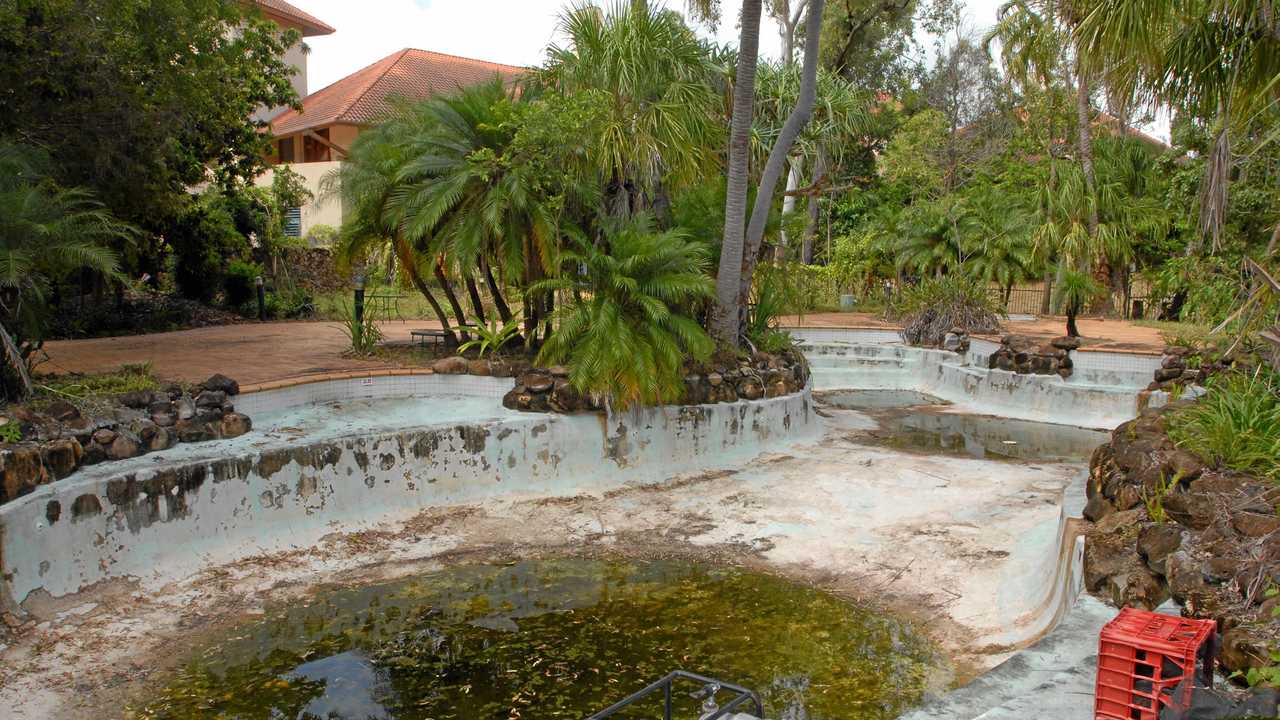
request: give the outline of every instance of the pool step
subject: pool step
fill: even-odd
[[[1115,616],[1115,610],[1089,595],[1082,594],[1060,624],[1044,638],[963,687],[926,706],[902,715],[899,720],[1005,720],[1039,718],[1058,720],[1092,720],[1094,683],[1096,675],[1097,637],[1103,625]]]

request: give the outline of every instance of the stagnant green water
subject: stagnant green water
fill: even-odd
[[[938,656],[928,641],[899,621],[850,604],[831,595],[762,574],[668,562],[553,560],[498,566],[464,566],[389,584],[332,591],[304,604],[269,611],[263,619],[201,650],[165,687],[151,690],[130,717],[372,720],[584,718],[678,667],[757,689],[766,701],[766,717],[873,720],[894,717],[918,701]],[[661,718],[657,698],[619,717]],[[679,717],[697,718],[697,703],[683,692],[677,694]]]

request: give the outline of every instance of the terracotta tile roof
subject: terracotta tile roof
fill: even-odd
[[[303,11],[284,0],[252,0],[264,13],[297,23],[303,27],[303,35],[309,37],[333,34],[335,29],[317,18]]]
[[[271,120],[271,130],[274,136],[283,136],[332,124],[368,125],[387,115],[391,109],[390,98],[424,99],[462,87],[487,81],[498,75],[509,81],[526,72],[524,68],[415,49],[405,49],[354,73],[304,98],[301,112],[289,108]]]

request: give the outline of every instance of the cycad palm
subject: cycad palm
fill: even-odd
[[[425,102],[412,110],[422,118],[424,130],[406,139],[410,161],[400,170],[398,187],[390,200],[401,218],[401,231],[421,252],[441,259],[440,271],[463,279],[476,305],[477,320],[484,321],[474,284],[474,275],[482,270],[504,323],[512,317],[487,261],[492,257],[505,278],[526,284],[541,277],[553,265],[556,248],[556,214],[522,159],[510,156],[516,133],[514,120],[518,105],[498,79]]]
[[[37,349],[43,338],[48,294],[53,283],[76,270],[87,269],[113,280],[122,280],[117,255],[108,245],[128,242],[136,233],[131,227],[117,220],[85,190],[58,188],[42,171],[43,155],[28,148],[6,144],[0,146],[0,319],[0,329],[5,331],[5,347],[0,367],[10,366],[13,371],[22,374],[29,354]],[[8,342],[10,330],[17,336],[17,343]],[[5,394],[13,394],[13,388],[5,381]]]
[[[577,390],[608,398],[620,408],[635,404],[658,404],[679,400],[683,393],[683,362],[687,357],[703,361],[714,351],[714,343],[690,313],[694,306],[713,297],[713,285],[707,274],[709,258],[705,250],[677,230],[655,233],[650,216],[642,215],[628,221],[611,223],[606,233],[607,250],[583,240],[576,251],[568,252],[562,257],[566,267],[573,269],[562,277],[540,283],[537,289],[570,292],[582,297],[580,301],[558,309],[554,317],[556,330],[540,351],[539,362],[548,364],[567,363],[571,369],[570,381]]]

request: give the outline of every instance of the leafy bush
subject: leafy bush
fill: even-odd
[[[320,224],[312,227],[308,230],[304,238],[305,242],[308,247],[333,247],[339,239],[340,231],[331,225]]]
[[[255,286],[256,278],[263,275],[263,268],[257,264],[234,259],[228,264],[223,281],[226,304],[232,308],[238,308],[254,300],[256,288]]]
[[[1000,327],[1000,319],[1005,316],[1004,310],[991,296],[983,282],[958,276],[945,276],[941,278],[925,280],[916,285],[905,288],[894,300],[889,309],[888,316],[902,323],[904,339],[911,345],[935,347],[941,345],[947,333],[953,328],[958,327],[972,333],[996,333]]]
[[[554,316],[556,330],[541,349],[538,359],[542,364],[568,364],[571,384],[579,391],[607,397],[619,407],[679,400],[684,391],[683,364],[687,357],[702,362],[712,354],[715,344],[698,322],[690,316],[693,305],[712,299],[714,291],[708,272],[707,253],[680,230],[654,231],[651,217],[642,216],[625,223],[617,222],[606,230],[607,249],[580,239],[577,251],[564,254],[564,264],[575,271],[563,277],[536,284],[532,291],[562,291],[575,297],[575,302],[558,308]]]
[[[175,254],[175,278],[178,290],[184,297],[206,303],[211,302],[218,290],[222,288],[225,270],[232,260],[247,258],[250,250],[248,239],[238,230],[234,217],[219,193],[210,192],[196,199],[172,220],[165,236]]]
[[[373,353],[383,338],[381,331],[374,319],[367,316],[360,320],[356,318],[353,307],[344,303],[342,309],[343,313],[341,330],[348,338],[352,354],[359,356],[366,356]]]
[[[1280,481],[1280,372],[1261,368],[1251,372],[1232,372],[1210,379],[1205,395],[1193,405],[1172,415],[1169,424],[1169,436],[1180,446],[1217,465]]]
[[[487,327],[483,325],[467,326],[462,327],[468,332],[475,334],[476,338],[468,341],[460,345],[459,352],[465,352],[473,348],[477,349],[478,357],[482,358],[487,354],[493,354],[504,347],[518,336],[520,329],[519,321],[513,321],[503,326],[499,326],[499,319],[493,318]]]
[[[116,371],[88,374],[71,374],[42,377],[36,389],[41,395],[76,401],[91,400],[111,397],[128,392],[157,390],[160,386],[160,382],[155,376],[150,363],[121,365]]]

